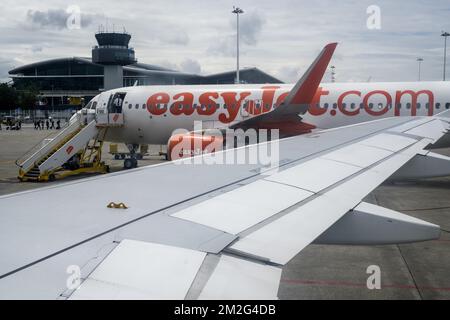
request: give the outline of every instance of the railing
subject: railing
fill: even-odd
[[[43,144],[42,142],[36,145],[19,158],[16,160],[15,164],[21,168],[21,169],[26,171],[32,168],[35,164],[35,162],[39,160],[43,157],[54,148],[66,137],[74,132],[79,129],[81,125],[78,117],[73,117],[70,121],[67,126],[58,133],[55,137]],[[45,138],[47,139],[50,135]]]

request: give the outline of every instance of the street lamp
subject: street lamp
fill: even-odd
[[[446,79],[446,51],[447,37],[450,36],[450,33],[443,31],[442,30],[441,36],[443,36],[445,40],[444,41],[444,58],[443,75],[443,81],[447,80]]]
[[[237,59],[236,78],[236,83],[240,84],[239,69],[239,14],[243,14],[244,12],[243,10],[237,7],[233,6],[233,10],[232,13],[236,14],[237,18]]]
[[[418,65],[418,81],[421,81],[421,61],[422,63],[424,59],[420,57],[418,59],[417,57]]]

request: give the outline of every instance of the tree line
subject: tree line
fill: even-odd
[[[31,86],[19,90],[12,86],[7,83],[0,83],[0,109],[1,111],[17,109],[17,108],[26,109],[31,109],[35,108],[37,97],[39,92],[37,88]]]

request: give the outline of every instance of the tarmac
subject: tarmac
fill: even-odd
[[[283,270],[278,297],[283,300],[302,299],[450,299],[450,177],[440,178],[401,183],[386,182],[369,195],[365,200],[424,220],[441,226],[442,230],[440,240],[409,244],[376,246],[310,245],[287,264]],[[56,130],[36,130],[25,124],[21,131],[7,131],[3,125],[0,134],[0,195],[47,186],[48,183],[19,182],[17,178],[18,169],[14,161],[46,137],[56,134]],[[381,289],[369,289],[366,284],[371,274],[367,273],[367,267],[376,265],[380,268]],[[160,146],[151,146],[150,155],[139,161],[139,166],[154,164],[164,161],[158,154]],[[109,146],[106,142],[104,146],[103,158],[113,171],[122,170],[123,162],[115,159],[108,152]],[[450,156],[450,149],[441,149],[436,152]],[[55,184],[72,179],[79,179],[86,176],[80,176],[50,183]]]

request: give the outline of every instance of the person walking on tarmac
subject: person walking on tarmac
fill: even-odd
[[[53,119],[51,119],[50,122],[50,129],[54,129],[55,128],[55,124]]]
[[[49,131],[49,126],[50,124],[48,118],[45,123],[47,131],[48,129]]]
[[[58,119],[56,123],[56,128],[57,130],[61,129],[60,123],[60,119]]]

